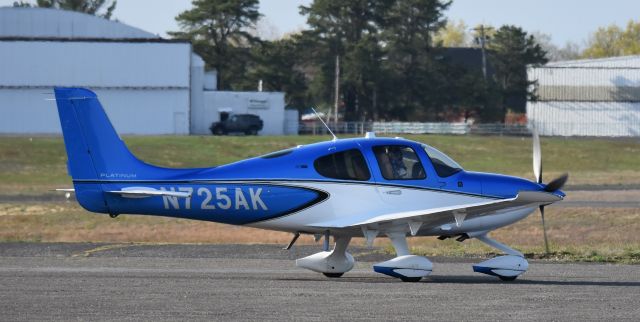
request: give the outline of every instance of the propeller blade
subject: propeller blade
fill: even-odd
[[[544,189],[545,191],[549,192],[553,192],[560,189],[564,186],[567,181],[569,176],[568,173],[566,173],[548,183]]]
[[[544,211],[544,206],[539,206],[540,211],[541,215],[543,231],[545,248],[545,254],[549,254],[550,253],[548,243],[546,228],[545,222]]]
[[[535,178],[537,183],[542,183],[542,173],[541,154],[540,139],[537,131],[534,127],[532,131],[533,139],[533,170]]]

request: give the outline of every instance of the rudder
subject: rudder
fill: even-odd
[[[55,88],[55,94],[68,160],[68,172],[74,180],[128,180],[135,179],[138,175],[138,171],[149,166],[137,159],[127,148],[116,132],[108,118],[95,93],[87,89],[81,88]]]

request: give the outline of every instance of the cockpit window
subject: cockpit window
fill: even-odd
[[[325,177],[336,179],[366,181],[370,179],[370,173],[363,155],[358,149],[353,149],[331,154],[316,159],[314,163],[314,167],[319,174]]]
[[[447,155],[432,147],[427,145],[422,145],[425,151],[431,160],[437,174],[441,177],[448,177],[462,170],[462,167],[449,157]]]
[[[413,149],[407,146],[391,145],[380,146],[372,147],[379,165],[383,177],[388,180],[418,180],[426,178],[426,174],[422,165],[418,157]]]

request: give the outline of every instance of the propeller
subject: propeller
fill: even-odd
[[[533,170],[535,178],[537,183],[542,184],[542,160],[540,142],[539,136],[537,131],[534,127],[532,132],[533,136]],[[556,178],[551,181],[545,186],[544,190],[548,192],[553,192],[558,190],[562,188],[567,181],[569,176],[568,173],[566,173]],[[539,205],[540,212],[544,237],[545,251],[546,254],[549,254],[549,250],[548,241],[545,222],[544,209],[545,205]]]

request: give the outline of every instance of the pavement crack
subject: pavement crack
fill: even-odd
[[[123,248],[126,248],[132,246],[131,244],[111,244],[107,245],[103,245],[92,249],[86,250],[72,254],[71,257],[75,258],[78,257],[88,257],[99,252]]]

